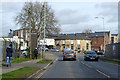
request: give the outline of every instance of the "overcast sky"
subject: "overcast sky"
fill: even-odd
[[[103,23],[102,19],[95,19],[95,17],[104,17],[104,21],[105,29],[107,32],[108,30],[112,32],[110,33],[118,33],[118,3],[116,2],[75,2],[74,1],[72,2],[49,2],[49,4],[54,11],[55,13],[56,18],[58,19],[59,23],[61,26],[61,33],[73,33],[82,32],[86,29],[92,29],[92,31],[103,31]],[[0,32],[0,37],[2,33],[2,35],[5,36],[9,33],[9,29],[14,29],[12,30],[18,29],[22,26],[18,25],[15,25],[15,23],[14,19],[18,14],[20,12],[24,5],[24,2],[2,2],[2,4],[0,8],[0,14],[2,17],[2,24],[0,28],[2,28]]]

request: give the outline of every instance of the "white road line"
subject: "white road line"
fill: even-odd
[[[110,78],[110,76],[104,73],[99,70],[95,69],[96,71],[105,76],[109,78]],[[81,62],[78,58],[78,62],[79,61],[83,64],[90,68],[92,68],[92,66],[85,64],[82,60]]]
[[[100,73],[109,78],[110,78],[110,76],[104,73],[99,70],[96,69],[96,71]]]

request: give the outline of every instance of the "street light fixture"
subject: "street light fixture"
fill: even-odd
[[[94,17],[97,19],[102,19],[103,20],[103,24],[104,34],[104,53],[105,51],[105,30],[104,21],[104,17]]]
[[[10,29],[10,34],[9,32],[10,38],[11,44],[12,42],[11,38],[12,36],[12,29]]]

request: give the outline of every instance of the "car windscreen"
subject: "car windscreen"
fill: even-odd
[[[74,54],[74,51],[65,51],[65,54],[71,53],[69,54]]]
[[[96,54],[96,52],[88,52],[85,54]]]

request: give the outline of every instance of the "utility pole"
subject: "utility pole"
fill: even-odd
[[[29,31],[30,35],[29,38],[30,46],[29,44],[30,48],[30,58],[32,58],[31,45],[31,12],[29,10],[31,9],[28,10],[29,18]]]
[[[45,33],[46,21],[46,0],[44,3],[44,53],[43,57],[45,58]]]

